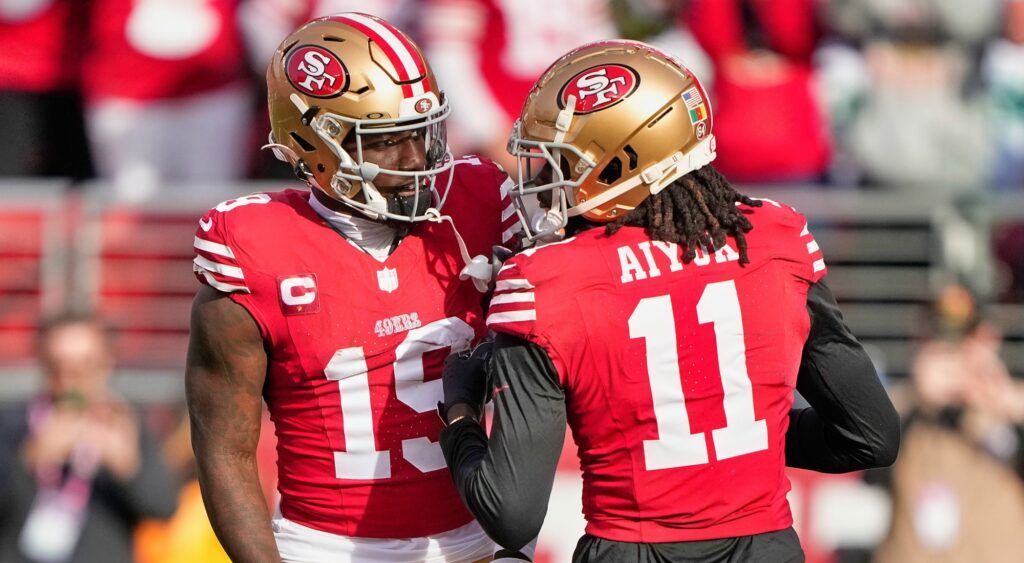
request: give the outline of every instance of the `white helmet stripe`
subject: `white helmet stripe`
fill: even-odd
[[[374,19],[361,14],[353,13],[347,13],[338,16],[339,19],[344,19],[360,25],[368,29],[367,35],[386,46],[395,56],[388,54],[389,58],[399,72],[400,78],[405,81],[418,77],[423,74],[417,64],[417,54],[408,48],[405,44],[393,30]],[[422,95],[426,92],[423,80],[411,84],[414,96]]]

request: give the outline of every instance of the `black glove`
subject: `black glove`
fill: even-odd
[[[450,356],[446,359],[443,372],[443,383],[444,401],[438,405],[438,412],[443,421],[447,424],[446,414],[449,408],[458,403],[465,403],[474,409],[479,420],[489,385],[489,379],[486,368],[492,353],[493,339],[489,336],[471,350],[467,350]]]

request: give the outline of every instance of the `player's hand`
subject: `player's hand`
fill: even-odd
[[[443,374],[443,381],[444,401],[440,408],[442,418],[446,424],[450,422],[447,417],[447,413],[452,406],[461,403],[472,407],[478,420],[482,410],[488,386],[487,364],[491,356],[493,341],[486,339],[473,349],[449,356],[445,363]]]

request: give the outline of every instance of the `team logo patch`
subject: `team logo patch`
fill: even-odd
[[[348,86],[349,78],[347,70],[343,63],[331,52],[321,47],[313,45],[304,45],[296,48],[288,55],[285,61],[285,69],[289,82],[298,90],[308,95],[319,98],[330,98],[338,96],[346,90]]]
[[[609,108],[630,95],[637,87],[640,81],[638,73],[633,69],[624,65],[608,64],[589,68],[575,75],[562,87],[558,99],[559,105],[562,109],[567,105],[569,96],[576,96],[575,114],[585,114]]]
[[[421,114],[426,113],[433,107],[433,102],[428,98],[422,98],[416,102],[414,107],[417,112]]]
[[[311,314],[319,312],[320,306],[315,274],[308,273],[285,276],[281,276],[277,278],[282,309],[285,315]]]
[[[707,121],[700,121],[696,123],[695,130],[696,137],[698,141],[702,140],[706,137],[707,133]]]
[[[398,282],[397,270],[393,268],[385,268],[376,272],[377,276],[378,286],[380,290],[390,293],[398,289],[399,281]]]

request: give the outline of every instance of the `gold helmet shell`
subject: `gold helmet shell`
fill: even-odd
[[[570,216],[581,216],[593,222],[609,222],[628,212],[678,178],[713,161],[715,154],[712,107],[697,77],[676,58],[641,42],[622,40],[594,42],[567,53],[548,68],[531,90],[509,140],[509,151],[519,158],[519,181],[515,192],[519,213],[529,238],[536,238],[563,228]],[[527,217],[522,196],[551,192],[550,208],[541,219]],[[537,168],[546,168],[549,173],[537,178]]]
[[[452,166],[444,132],[444,122],[451,109],[419,47],[398,29],[378,17],[357,13],[344,13],[312,20],[289,35],[276,51],[267,69],[268,102],[271,125],[269,147],[313,187],[375,219],[407,221],[424,220],[425,215],[395,213],[372,181],[380,174],[414,177],[416,196],[438,200],[434,185],[437,175]],[[415,130],[423,132],[427,164],[425,170],[391,170],[363,160],[362,149],[364,136],[397,133]]]

